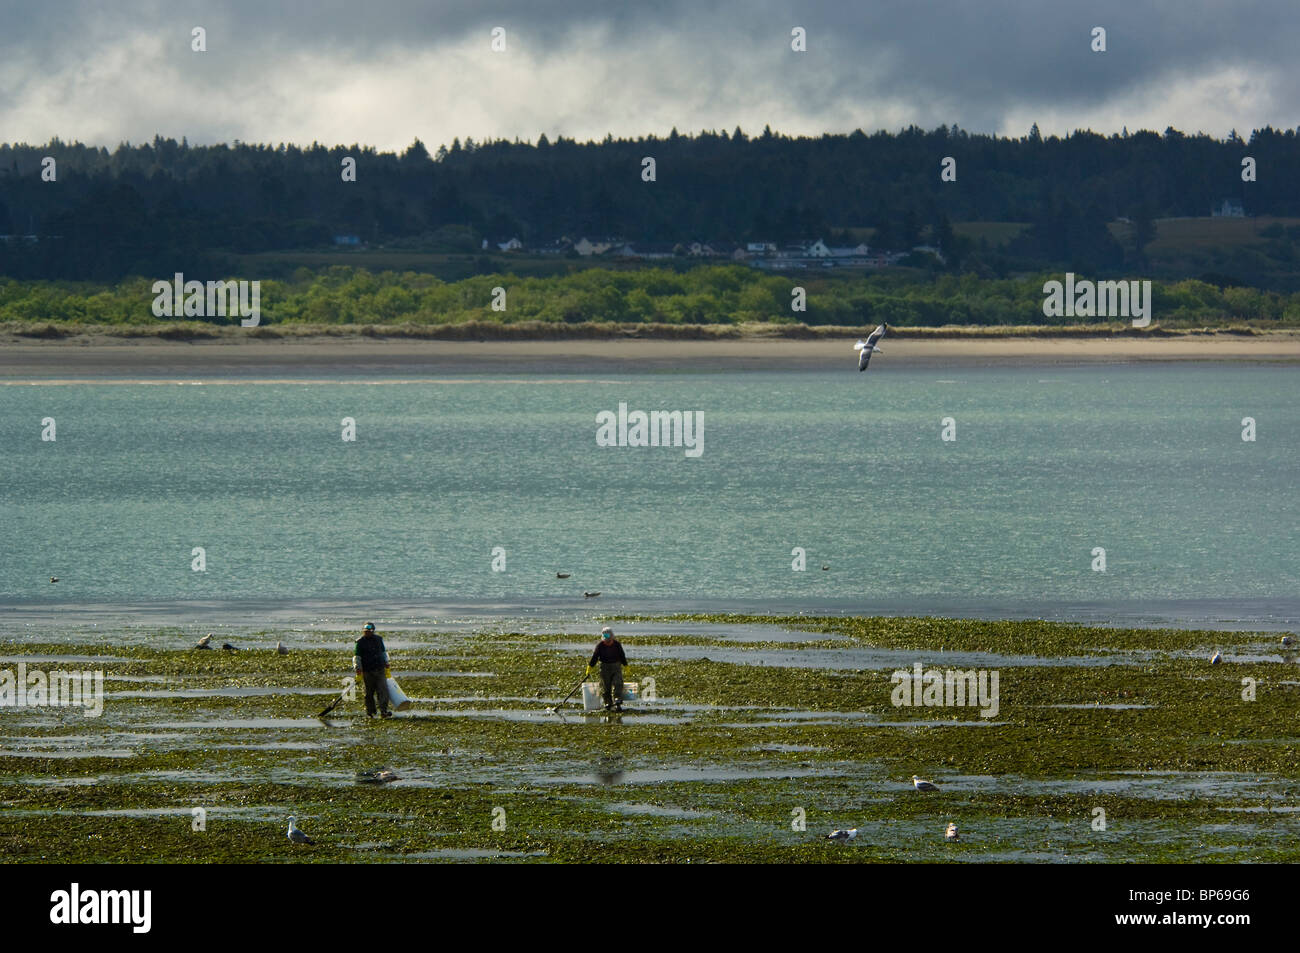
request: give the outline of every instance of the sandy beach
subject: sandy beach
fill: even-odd
[[[229,340],[202,343],[113,341],[24,343],[0,345],[0,380],[73,379],[126,376],[169,379],[199,375],[253,374],[263,376],[341,373],[602,373],[641,370],[852,370],[856,364],[852,340],[774,340],[770,339],[692,340],[443,341],[307,339],[285,341]],[[1022,337],[884,341],[884,352],[873,362],[871,373],[887,373],[891,367],[946,366],[1002,366],[1019,363],[1053,365],[1178,361],[1300,363],[1300,334],[1240,336],[1220,334],[1153,338],[1127,337]]]

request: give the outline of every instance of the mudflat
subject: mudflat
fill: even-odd
[[[638,339],[518,341],[444,341],[397,339],[340,339],[244,340],[234,336],[211,342],[144,342],[105,338],[0,345],[0,379],[73,379],[122,376],[166,378],[232,374],[501,373],[624,373],[640,370],[855,370],[853,339],[786,340],[782,339],[671,340]],[[1055,365],[1175,361],[1210,361],[1300,363],[1300,335],[1280,333],[1242,336],[1220,334],[1167,337],[1004,337],[996,338],[888,339],[867,374],[888,373],[889,367],[1036,364]]]

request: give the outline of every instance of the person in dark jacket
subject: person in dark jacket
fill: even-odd
[[[628,663],[621,643],[616,640],[610,627],[602,628],[601,639],[596,646],[587,669],[588,676],[593,672],[598,660],[600,664],[600,679],[605,710],[621,711],[624,691],[623,669]]]
[[[388,654],[382,639],[378,636],[373,623],[366,623],[361,638],[356,641],[354,648],[353,666],[356,674],[364,679],[365,703],[368,718],[376,714],[376,696],[380,712],[383,718],[393,717],[389,707],[389,697],[387,685]]]

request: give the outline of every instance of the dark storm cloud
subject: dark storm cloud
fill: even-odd
[[[433,144],[466,135],[534,138],[539,132],[590,137],[765,124],[797,134],[956,123],[968,129],[1022,134],[1034,120],[1047,131],[1177,126],[1187,131],[1300,125],[1300,83],[1292,63],[1300,31],[1300,4],[1255,0],[1233,3],[1104,1],[1076,4],[982,0],[978,2],[678,2],[432,3],[413,0],[212,3],[135,0],[111,5],[57,1],[0,7],[0,138],[42,140],[53,134],[103,143],[185,133],[194,141],[311,139],[400,147],[417,134]],[[507,29],[508,53],[501,57],[487,50],[493,26]],[[208,53],[190,52],[190,29],[207,29]],[[790,29],[807,29],[808,53],[790,51]],[[1107,28],[1107,52],[1090,50],[1090,30]]]

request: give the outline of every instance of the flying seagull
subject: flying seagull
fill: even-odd
[[[960,841],[957,825],[954,823],[950,823],[947,827],[945,833],[945,839],[948,841]]]
[[[56,583],[59,581],[58,577],[50,577],[50,582],[51,584]]]
[[[212,634],[208,634],[200,639],[196,644],[195,648],[200,649],[211,649],[210,641],[213,637]]]
[[[857,836],[857,828],[844,830],[837,829],[831,832],[826,839],[842,842],[846,842],[853,839]]]
[[[1216,665],[1221,663],[1223,661],[1222,656],[1220,651],[1216,650],[1210,661],[1211,663]]]
[[[915,788],[920,791],[938,791],[939,787],[930,781],[921,779],[914,775],[912,778]]]
[[[882,350],[875,345],[885,335],[886,327],[883,323],[870,335],[866,341],[858,340],[854,347],[859,353],[859,364],[858,368],[860,372],[866,370],[872,354]]]
[[[283,643],[278,641],[277,644],[276,650],[279,655],[285,655],[289,654],[289,649],[283,645]]]
[[[300,829],[296,826],[296,816],[290,816],[287,837],[291,842],[298,843],[312,844],[315,842]]]

